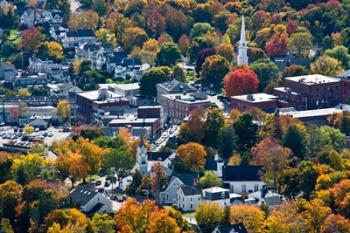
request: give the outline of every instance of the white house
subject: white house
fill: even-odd
[[[52,10],[51,13],[52,17],[51,18],[51,22],[49,23],[56,25],[61,25],[63,22],[63,17],[64,15],[62,11],[58,10]]]
[[[230,189],[224,189],[226,188],[216,187],[217,186],[205,189],[202,190],[202,201],[213,202],[218,203],[221,207],[228,206],[235,204],[242,203],[241,199],[241,195],[233,193],[230,193]]]
[[[41,24],[46,22],[50,22],[52,19],[52,17],[51,12],[39,9],[33,8],[28,8],[28,9],[24,11],[22,16],[21,17],[21,24],[28,27],[29,28],[34,26],[38,24]]]
[[[160,192],[160,202],[163,204],[173,204],[176,199],[176,195],[178,190],[182,185],[186,185],[190,186],[197,182],[198,178],[198,174],[188,173],[174,173],[170,178],[170,180],[167,187]]]
[[[120,187],[119,187],[122,191],[126,191],[126,188],[131,184],[133,179],[132,175],[129,175],[121,179]]]
[[[178,189],[176,193],[176,200],[174,204],[178,207],[177,208],[182,210],[183,211],[192,211],[196,209],[201,201],[201,189],[197,187],[190,185],[192,186],[186,185],[181,185]]]
[[[71,192],[69,196],[71,202],[77,205],[79,205],[81,210],[86,213],[114,213],[118,211],[120,207],[119,203],[110,199],[102,193],[97,192],[93,184],[88,184],[90,185],[85,185],[79,186]]]
[[[107,59],[106,60],[105,54],[104,56],[105,51],[104,47],[100,46],[99,44],[93,43],[85,43],[75,47],[75,59],[78,60],[90,60],[92,64],[93,67],[98,70],[101,70],[103,65],[105,64]]]
[[[262,166],[223,166],[223,183],[229,188],[231,193],[239,193],[237,194],[246,193],[250,193],[258,191],[262,191],[267,185],[262,181],[261,175],[262,177]]]
[[[66,48],[75,48],[73,47],[80,45],[78,44],[92,43],[96,43],[97,40],[92,30],[88,29],[77,29],[79,30],[72,31],[68,31],[62,40],[63,47]]]

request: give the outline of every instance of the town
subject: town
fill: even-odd
[[[101,233],[119,232],[130,233],[350,233],[350,1],[346,0],[241,0],[165,0],[138,0],[116,1],[92,0],[0,0],[0,232]]]

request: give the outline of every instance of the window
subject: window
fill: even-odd
[[[259,189],[259,186],[257,185],[258,184],[254,185],[254,190],[256,193]]]
[[[245,193],[246,191],[246,185],[244,183],[242,186],[242,192]]]
[[[233,194],[234,190],[234,185],[231,185],[231,191]]]
[[[193,205],[191,203],[190,208],[191,209],[193,209]]]

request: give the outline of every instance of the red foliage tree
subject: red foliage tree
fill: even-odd
[[[265,44],[265,49],[266,53],[270,56],[282,54],[287,52],[288,50],[288,35],[287,33],[283,33],[279,34],[275,33]]]
[[[289,35],[295,32],[296,32],[296,30],[298,26],[298,22],[295,20],[290,20],[287,25],[286,28],[286,30]]]
[[[226,75],[224,79],[224,83],[225,95],[228,97],[236,95],[241,95],[256,92],[258,87],[259,81],[255,72],[245,65],[246,66],[243,66],[233,70]]]
[[[33,52],[37,51],[40,46],[41,41],[42,37],[42,34],[38,28],[33,27],[22,31],[21,36],[22,41],[21,46],[24,50],[29,52]]]

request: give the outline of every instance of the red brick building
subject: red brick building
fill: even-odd
[[[257,94],[252,94],[236,96],[232,96],[231,99],[231,107],[237,109],[242,112],[247,111],[255,107],[259,108],[264,111],[267,112],[274,112],[275,110],[278,106],[278,96],[271,95],[263,93],[255,93]]]
[[[288,77],[284,79],[284,87],[279,87],[274,89],[274,95],[278,96],[281,101],[285,101],[292,105],[295,109],[300,110],[316,109],[333,107],[340,103],[342,98],[341,93],[341,80],[337,78],[330,77],[317,74],[309,75],[293,77]]]

